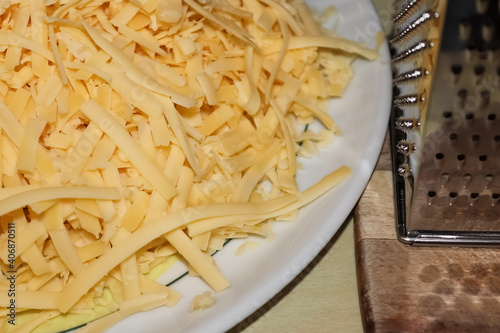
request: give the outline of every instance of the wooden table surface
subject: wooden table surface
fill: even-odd
[[[234,327],[226,333],[288,333],[308,332],[321,333],[357,333],[363,331],[361,314],[359,305],[354,248],[354,227],[353,214],[351,214],[342,227],[313,261],[287,286],[276,296],[245,320]],[[384,28],[388,29],[389,23],[388,8],[389,0],[373,0],[374,5],[379,11]],[[389,164],[389,151],[387,141],[377,167],[388,168]]]
[[[305,332],[324,333],[337,332],[348,333],[362,332],[362,324],[358,299],[354,250],[353,220],[351,216],[336,235],[305,270],[277,295],[257,311],[227,333],[284,333]]]

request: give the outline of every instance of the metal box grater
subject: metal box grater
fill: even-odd
[[[500,14],[500,0],[457,0],[443,1],[395,0],[394,5],[397,13],[394,17],[394,34],[390,41],[394,75],[394,98],[390,128],[393,164],[398,238],[403,242],[418,245],[440,245],[467,246],[500,245]]]

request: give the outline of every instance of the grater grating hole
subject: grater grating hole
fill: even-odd
[[[479,141],[480,139],[480,135],[476,134],[475,134],[471,136],[472,141],[475,142]]]
[[[500,142],[500,135],[496,135],[494,138],[495,143],[496,142]]]
[[[483,75],[485,71],[485,67],[482,65],[476,65],[474,68],[474,74],[478,76]]]
[[[496,120],[496,115],[494,114],[489,114],[487,117],[488,120],[492,121]]]
[[[434,191],[429,191],[428,193],[428,197],[432,198],[436,197],[437,193]]]
[[[491,183],[493,180],[493,175],[489,174],[488,173],[485,177],[485,179],[487,183]]]
[[[466,186],[470,181],[472,177],[469,173],[467,173],[463,175],[463,183],[466,185],[463,187],[467,187]]]
[[[485,14],[487,10],[489,2],[489,0],[476,0],[476,10],[478,13],[479,14]]]
[[[485,162],[487,159],[487,155],[481,155],[480,154],[479,159],[481,162]]]
[[[470,113],[466,113],[465,118],[466,120],[470,120],[474,119],[474,114],[469,112]]]
[[[452,112],[450,111],[447,111],[443,112],[443,117],[446,119],[450,119],[452,116]]]
[[[490,99],[491,94],[490,91],[486,90],[482,90],[480,93],[480,97],[483,101],[484,103],[488,103]]]
[[[459,25],[459,33],[460,39],[464,40],[464,41],[469,39],[471,34],[472,25],[470,19],[464,18],[460,20]]]
[[[445,184],[450,180],[450,176],[449,173],[445,173],[447,172],[443,173],[442,173],[440,177],[441,177],[441,186],[444,187],[445,187]]]
[[[435,155],[436,159],[441,160],[445,157],[444,156],[442,153],[438,153]]]
[[[488,17],[483,24],[482,29],[482,36],[485,41],[489,42],[493,39],[495,27],[495,23],[491,17]]]
[[[461,161],[465,160],[465,155],[464,154],[460,154],[458,155],[457,156],[457,160]]]
[[[458,193],[456,192],[450,192],[449,195],[449,197],[453,199],[457,197],[458,195]]]
[[[458,64],[456,65],[452,65],[451,68],[452,73],[457,75],[461,73],[463,69],[462,65]]]
[[[470,196],[472,199],[477,199],[479,197],[479,193],[471,193]]]
[[[493,193],[492,196],[492,198],[496,200],[499,199],[500,199],[500,193]]]
[[[450,140],[454,141],[457,140],[458,136],[457,133],[451,133],[449,136]],[[500,135],[499,138],[500,140]]]
[[[462,89],[457,92],[457,96],[462,99],[466,98],[467,96],[467,91],[466,89]]]

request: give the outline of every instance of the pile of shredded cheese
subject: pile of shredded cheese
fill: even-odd
[[[0,331],[30,331],[50,326],[50,319],[58,317],[78,325],[77,315],[112,313],[83,328],[100,331],[132,313],[164,305],[174,306],[181,294],[152,280],[147,273],[176,255],[217,292],[231,285],[210,256],[229,238],[242,238],[252,235],[269,236],[273,220],[293,219],[297,209],[320,196],[351,173],[345,166],[302,193],[296,186],[297,155],[308,156],[317,152],[317,144],[327,144],[338,130],[325,109],[328,98],[341,96],[352,75],[351,61],[358,56],[374,60],[377,52],[325,32],[316,24],[308,8],[301,1],[275,0],[0,0],[0,270]],[[9,324],[10,287],[10,271],[15,271],[16,326]],[[297,124],[309,123],[316,119],[325,125],[319,133],[297,131]],[[9,230],[15,228],[15,260],[9,260]]]

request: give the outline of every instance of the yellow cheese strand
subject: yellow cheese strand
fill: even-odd
[[[290,38],[288,49],[291,50],[303,48],[315,47],[319,47],[328,48],[339,50],[359,55],[369,60],[374,60],[378,58],[378,51],[370,49],[360,44],[344,39],[340,37],[332,36],[316,36],[312,37],[300,36],[294,36]]]
[[[57,309],[57,301],[61,294],[60,292],[46,291],[40,291],[16,290],[16,308],[35,309]],[[10,299],[8,296],[8,290],[0,290],[0,307],[8,307],[10,303]]]
[[[32,203],[47,200],[69,198],[89,198],[105,200],[116,200],[120,198],[118,190],[116,188],[102,187],[49,187],[37,189],[30,189],[30,190],[15,194],[4,199],[0,200],[0,216],[17,209],[21,208]]]
[[[85,23],[83,25],[94,41],[98,45],[124,67],[125,71],[131,80],[140,85],[155,92],[172,98],[174,102],[186,107],[190,107],[194,105],[195,101],[187,97],[177,93],[167,88],[160,84],[153,78],[149,77],[133,64],[124,53],[101,35],[99,31]]]
[[[176,194],[175,188],[166,177],[156,166],[132,138],[123,127],[120,123],[119,123],[99,105],[93,101],[88,101],[81,105],[81,111],[87,116],[111,138],[114,142],[123,152],[142,175],[147,180],[167,199],[169,199]]]

